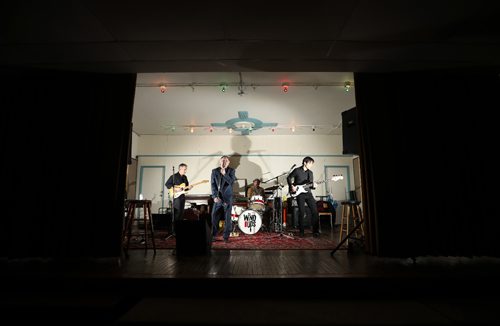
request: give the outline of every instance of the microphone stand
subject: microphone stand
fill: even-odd
[[[291,172],[286,173],[286,172],[282,174],[277,176],[278,177],[274,177],[269,179],[265,181],[262,181],[262,183],[266,183],[275,179],[276,179],[276,184],[279,185],[278,183],[278,179],[281,177],[286,175],[290,173]]]
[[[175,237],[174,232],[175,231],[174,224],[175,221],[174,216],[174,210],[175,188],[175,168],[173,165],[172,170],[172,187],[171,206],[171,223],[172,233],[165,238],[166,241],[172,237]]]
[[[283,217],[282,196],[281,189],[282,191],[282,186],[278,184],[278,178],[285,175],[289,176],[288,175],[292,172],[296,165],[293,165],[290,171],[284,173],[276,177],[277,186],[278,186],[275,198],[273,204],[273,222],[274,230],[278,233],[277,237],[286,237],[290,239],[294,239],[293,233],[286,234],[283,225]]]

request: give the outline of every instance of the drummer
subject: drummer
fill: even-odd
[[[253,184],[248,188],[247,195],[248,198],[252,198],[252,197],[257,195],[262,197],[265,201],[265,192],[264,188],[260,187],[260,179],[257,179],[257,178],[253,180]]]
[[[262,203],[263,207],[262,208],[263,212],[262,221],[262,226],[266,228],[269,227],[269,223],[272,213],[272,208],[266,205],[265,206],[266,200],[265,192],[264,188],[260,187],[260,183],[261,183],[260,179],[257,178],[253,180],[253,184],[249,187],[247,193],[247,197],[251,200],[253,196],[261,196],[262,198]]]

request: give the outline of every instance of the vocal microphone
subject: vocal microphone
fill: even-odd
[[[290,170],[294,168],[296,165],[297,164],[293,164],[293,165]]]

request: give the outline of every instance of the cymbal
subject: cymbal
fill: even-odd
[[[280,188],[282,186],[279,185],[274,186],[265,188],[265,190],[275,190]]]

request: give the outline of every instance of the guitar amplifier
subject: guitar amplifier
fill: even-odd
[[[205,255],[210,253],[212,240],[211,234],[211,230],[206,220],[202,218],[199,220],[180,220],[175,222],[176,236],[176,254],[179,256]]]
[[[169,209],[164,213],[159,213],[155,214],[154,212],[152,215],[153,225],[155,230],[171,230],[172,222],[172,215],[170,209]]]

